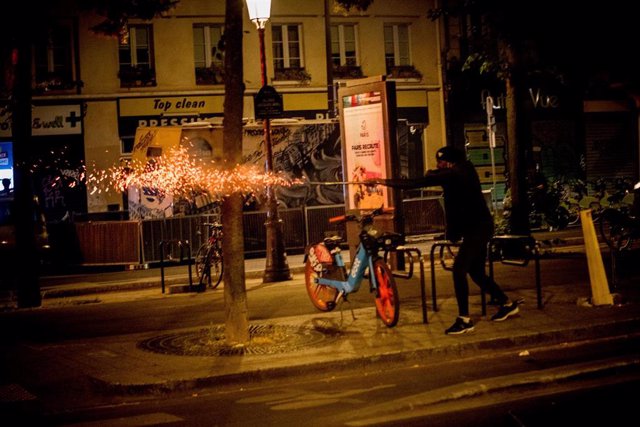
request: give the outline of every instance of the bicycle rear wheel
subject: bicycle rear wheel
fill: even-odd
[[[383,322],[388,327],[392,327],[397,324],[399,317],[399,300],[397,288],[395,280],[389,267],[382,259],[376,259],[373,264],[375,277],[377,284],[375,304],[378,315]]]
[[[336,307],[334,303],[336,299],[338,291],[333,287],[316,283],[314,279],[322,277],[328,277],[332,279],[343,281],[345,280],[345,275],[344,268],[336,267],[332,265],[324,267],[322,271],[316,271],[308,258],[305,264],[305,283],[308,294],[313,305],[320,311],[330,311]]]
[[[215,290],[221,282],[223,275],[223,258],[221,253],[216,250],[211,250],[210,265],[209,273],[210,281],[210,287]]]
[[[211,286],[211,254],[209,250],[209,246],[205,243],[206,244],[201,245],[196,254],[195,259],[195,267],[196,273],[198,280],[199,285]]]

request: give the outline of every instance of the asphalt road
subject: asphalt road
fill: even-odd
[[[575,409],[578,396],[595,408],[603,386],[612,387],[604,396],[610,401],[620,397],[619,392],[627,391],[627,382],[637,383],[637,371],[616,371],[616,358],[638,358],[638,337],[625,336],[607,341],[588,341],[570,348],[566,346],[515,349],[497,354],[491,352],[473,354],[470,359],[452,360],[428,360],[423,363],[395,364],[363,370],[318,371],[317,375],[273,380],[159,395],[114,396],[83,393],[82,384],[74,389],[55,383],[55,365],[44,370],[35,366],[31,375],[50,375],[57,388],[39,394],[46,408],[43,419],[34,420],[36,424],[57,425],[162,425],[296,425],[359,424],[363,419],[365,424],[418,425],[459,425],[476,420],[475,414],[486,414],[487,425],[519,425],[500,424],[507,414],[535,416],[538,400],[556,411],[554,396],[562,396],[568,412]],[[41,308],[0,313],[0,337],[5,355],[18,348],[43,343],[49,347],[75,340],[196,327],[224,322],[223,288],[198,294],[162,294],[156,289],[81,296],[49,301]],[[612,366],[606,380],[586,378],[584,383],[551,382],[544,390],[529,390],[516,396],[495,394],[474,397],[451,407],[447,404],[431,406],[430,411],[412,411],[423,401],[457,386],[477,385],[519,375],[540,375],[553,378],[566,369],[591,363]],[[247,284],[250,321],[315,313],[302,284],[298,281],[262,284],[260,279],[250,279]],[[541,260],[543,287],[562,286],[589,282],[585,256]],[[521,288],[531,289],[535,280],[532,268],[512,268],[496,265],[496,278],[507,292]],[[408,280],[398,279],[402,310],[419,310],[420,289],[418,277]],[[437,269],[438,297],[453,295],[450,272]],[[351,298],[350,305],[354,308],[373,306],[366,284]],[[11,378],[11,364],[0,362],[0,377]],[[445,423],[457,416],[455,424]],[[350,315],[346,304],[344,316]],[[472,292],[478,289],[470,283]],[[626,413],[618,408],[616,414]],[[426,282],[430,286],[428,272]]]
[[[435,426],[520,426],[577,425],[592,426],[596,420],[618,426],[618,422],[632,419],[633,405],[622,407],[618,402],[640,383],[640,373],[636,367],[626,370],[612,368],[607,375],[563,382],[559,373],[587,365],[612,365],[622,358],[638,358],[640,351],[640,335],[588,340],[567,344],[510,349],[501,351],[482,351],[459,358],[436,358],[412,364],[397,364],[339,371],[320,370],[313,375],[229,386],[204,388],[158,396],[134,396],[122,398],[118,401],[84,402],[84,406],[46,414],[44,421],[47,425],[108,425],[117,426],[148,425],[256,426],[261,425],[294,426],[360,425]],[[430,405],[435,396],[457,393],[462,394],[515,377],[527,378],[533,376],[554,378],[542,386],[530,387],[524,386],[515,390],[470,394],[468,398]]]

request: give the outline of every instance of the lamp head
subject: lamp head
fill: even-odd
[[[246,0],[246,3],[249,15],[250,20],[255,24],[258,29],[264,29],[266,24],[270,17],[271,0]]]

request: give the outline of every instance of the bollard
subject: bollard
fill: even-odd
[[[593,222],[591,209],[580,211],[580,215],[587,259],[592,293],[592,305],[613,305],[613,298],[610,292],[606,275],[603,264],[602,257]]]

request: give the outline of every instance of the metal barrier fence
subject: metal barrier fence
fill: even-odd
[[[201,214],[201,215],[173,217],[160,219],[141,220],[142,238],[141,264],[159,262],[162,258],[160,243],[164,241],[188,241],[191,247],[192,254],[195,254],[197,250],[207,239],[207,228],[204,224],[208,222],[220,221],[220,216],[216,214]],[[172,245],[164,255],[166,259],[177,259],[180,255],[178,246]]]
[[[346,228],[344,224],[329,224],[329,218],[344,214],[345,210],[344,205],[322,205],[278,210],[282,220],[286,251],[290,253],[301,253],[309,243],[320,241],[328,235],[339,234],[346,238]],[[151,263],[160,261],[159,245],[162,240],[186,240],[190,241],[193,254],[206,238],[206,228],[201,224],[218,220],[220,216],[203,214],[194,216],[175,217],[158,220],[143,220],[142,233],[143,263]],[[416,235],[443,231],[444,227],[444,215],[440,196],[407,199],[403,201],[403,207],[405,219],[405,235]],[[266,232],[265,228],[266,212],[262,211],[244,212],[243,225],[245,256],[263,256],[266,250]],[[171,253],[171,257],[179,257],[178,253]]]
[[[403,200],[404,229],[405,235],[417,235],[443,231],[445,223],[443,200],[441,196],[431,196],[427,197],[407,199]]]
[[[220,215],[211,213],[188,216],[179,216],[162,219],[143,220],[135,224],[138,233],[126,232],[119,239],[129,239],[135,247],[128,258],[116,257],[109,259],[104,249],[113,245],[114,233],[99,233],[97,227],[104,227],[104,224],[117,226],[125,221],[91,222],[77,222],[74,228],[83,230],[82,235],[92,236],[92,246],[96,248],[87,253],[83,246],[81,262],[85,263],[90,260],[94,263],[114,264],[123,263],[131,264],[136,262],[135,254],[140,252],[140,264],[157,263],[162,259],[160,243],[164,241],[175,241],[188,242],[192,255],[207,240],[207,228],[204,224],[208,222],[220,221]],[[339,234],[346,238],[346,226],[342,224],[329,224],[329,218],[344,214],[345,209],[344,205],[323,205],[280,210],[279,215],[282,220],[286,251],[290,253],[301,253],[309,243],[318,242],[328,235]],[[440,197],[424,197],[404,200],[405,235],[415,235],[441,231],[444,227],[444,217]],[[265,227],[266,211],[244,212],[244,240],[245,256],[263,256],[266,251],[266,232]],[[165,254],[165,259],[176,259],[180,257],[179,248],[174,245]],[[101,256],[92,256],[93,251]]]
[[[284,242],[286,250],[292,253],[299,251],[303,251],[306,245],[305,232],[305,219],[304,208],[296,208],[294,209],[280,209],[278,213],[283,225]],[[244,247],[246,255],[263,255],[266,250],[266,233],[265,224],[267,217],[266,212],[262,211],[255,212],[245,212],[243,219]]]
[[[346,239],[346,228],[344,224],[329,224],[329,218],[345,214],[345,205],[332,205],[330,206],[323,206],[309,207],[305,208],[306,213],[305,215],[307,227],[306,228],[306,243],[312,243],[319,242],[325,237],[332,235],[340,235]]]

